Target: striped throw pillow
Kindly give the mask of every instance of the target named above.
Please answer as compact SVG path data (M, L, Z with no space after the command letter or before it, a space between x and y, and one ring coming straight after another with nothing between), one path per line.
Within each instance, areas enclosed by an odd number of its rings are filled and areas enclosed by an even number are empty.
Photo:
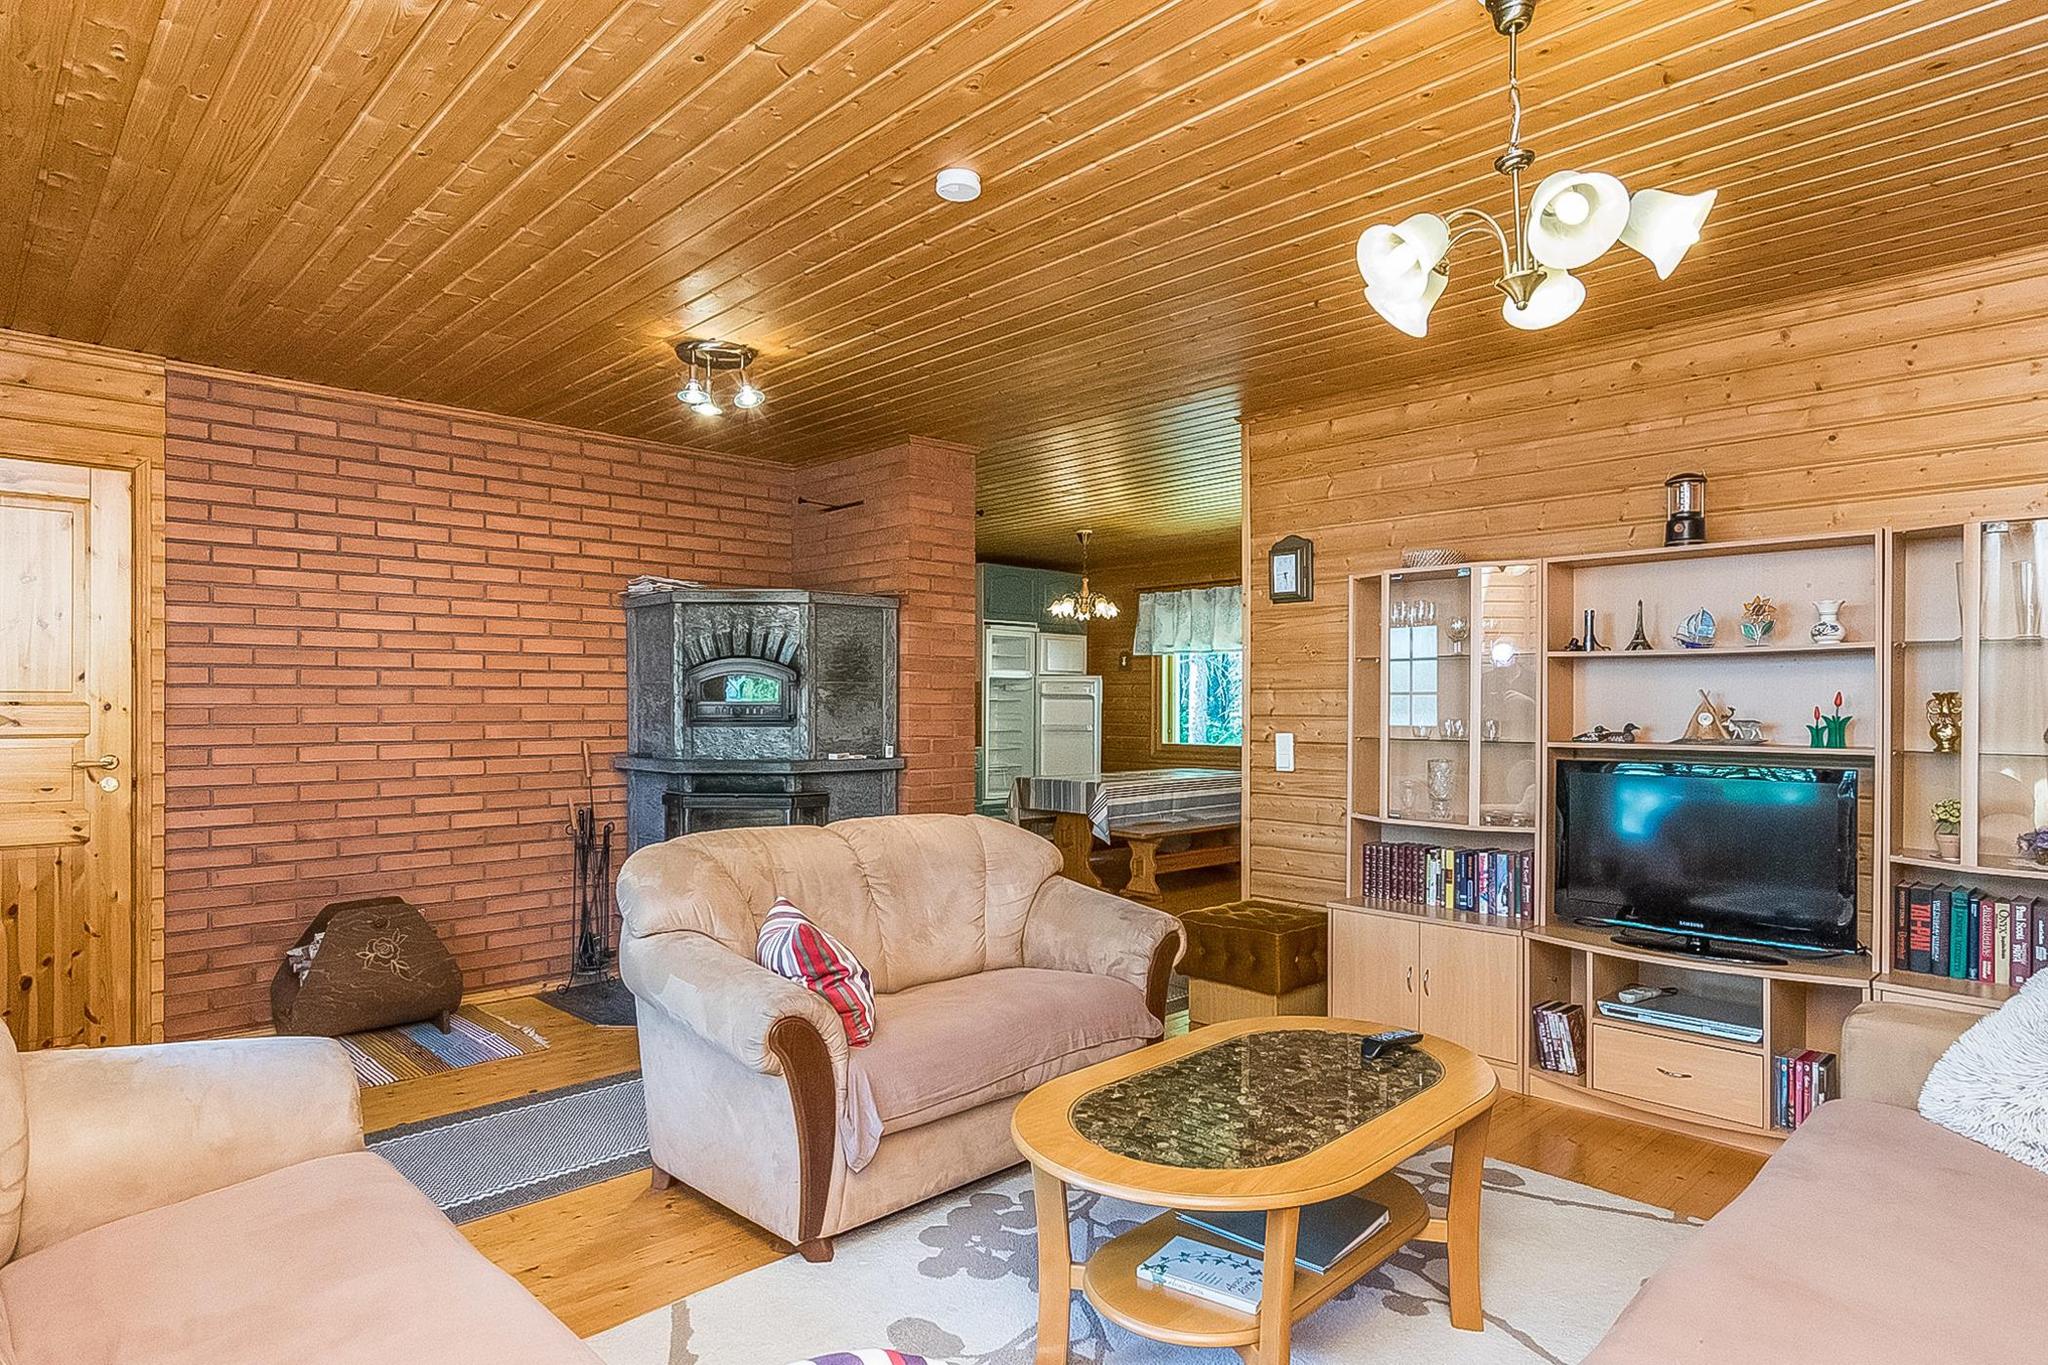
M778 897L762 924L757 939L757 959L761 965L824 996L840 1017L850 1046L858 1047L868 1044L874 1029L874 996L870 974L853 953L786 898Z

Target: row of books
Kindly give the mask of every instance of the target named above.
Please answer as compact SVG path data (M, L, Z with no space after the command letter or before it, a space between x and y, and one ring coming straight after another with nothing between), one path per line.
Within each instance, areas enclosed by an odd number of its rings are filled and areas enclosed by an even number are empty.
M1563 1001L1548 1001L1533 1006L1537 1066L1548 1071L1573 1075L1583 1075L1585 1051L1585 1016L1580 1005Z
M1534 858L1532 849L1459 848L1403 842L1385 842L1364 845L1361 890L1366 897L1409 902L1507 918L1527 918L1533 911L1535 884Z
M1790 1132L1799 1127L1819 1104L1837 1095L1838 1066L1835 1054L1808 1049L1779 1055L1774 1058L1772 1116L1773 1126Z
M1908 970L1970 981L2019 986L2037 972L2048 970L2048 899L2001 894L1961 885L1914 883L1895 887L1893 963Z

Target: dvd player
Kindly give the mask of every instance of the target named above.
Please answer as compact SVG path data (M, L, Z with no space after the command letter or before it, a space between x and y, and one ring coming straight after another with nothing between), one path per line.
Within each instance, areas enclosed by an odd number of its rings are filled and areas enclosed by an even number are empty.
M1679 992L1632 1004L1610 997L1596 1001L1600 1015L1622 1021L1696 1034L1711 1038L1747 1043L1760 1043L1764 1036L1760 1006L1710 998L1685 992Z

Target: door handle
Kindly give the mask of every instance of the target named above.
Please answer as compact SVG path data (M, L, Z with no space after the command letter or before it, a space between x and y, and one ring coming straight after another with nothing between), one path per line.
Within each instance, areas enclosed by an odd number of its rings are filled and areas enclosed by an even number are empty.
M1655 1069L1660 1073L1668 1077L1676 1079L1689 1079L1693 1078L1691 1073L1667 1069L1658 1065Z
M1405 989L1413 995L1415 988L1414 976L1415 972L1415 968L1411 965L1406 968L1405 983Z
M118 756L111 754L105 754L97 758L75 761L71 766L75 769L100 769L110 771L117 769L121 764Z
M1424 969L1422 976L1422 993L1427 997L1430 993L1429 983L1430 979L1429 969Z

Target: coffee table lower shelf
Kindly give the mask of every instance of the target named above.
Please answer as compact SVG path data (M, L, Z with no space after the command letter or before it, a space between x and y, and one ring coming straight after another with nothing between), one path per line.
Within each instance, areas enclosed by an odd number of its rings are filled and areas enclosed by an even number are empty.
M1183 1222L1168 1212L1103 1244L1087 1261L1080 1276L1080 1288L1100 1313L1130 1330L1153 1340L1195 1347L1236 1347L1254 1344L1260 1336L1259 1317L1144 1281L1138 1274L1139 1265L1177 1234L1243 1254L1245 1249ZM1295 1267L1287 1320L1299 1321L1372 1270L1401 1246L1423 1234L1431 1224L1427 1207L1412 1185L1398 1173L1389 1172L1359 1192L1389 1209L1389 1224L1322 1274Z

